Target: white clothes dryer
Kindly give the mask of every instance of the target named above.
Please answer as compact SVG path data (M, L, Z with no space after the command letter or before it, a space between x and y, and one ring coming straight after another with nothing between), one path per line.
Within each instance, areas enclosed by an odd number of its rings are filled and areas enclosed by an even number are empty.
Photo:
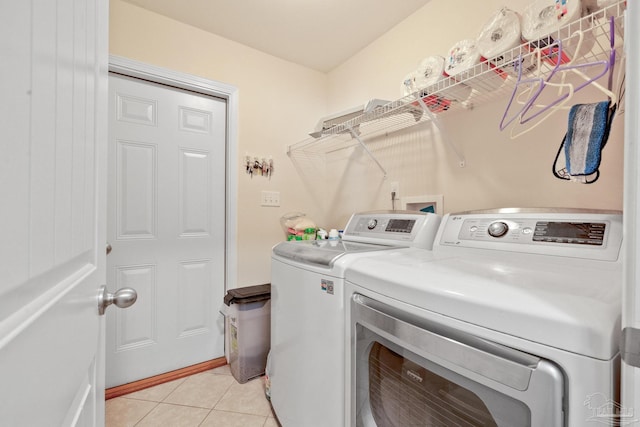
M271 347L269 373L271 402L276 415L283 427L339 427L344 425L344 383L345 348L344 299L344 272L349 264L360 257L400 247L417 247L430 250L441 219L438 215L418 212L384 211L353 214L345 229L341 240L283 242L273 247L271 279Z
M349 337L347 375L347 425L368 427L427 425L574 427L614 423L619 409L619 337L621 314L621 263L622 219L620 213L573 210L526 210L511 209L444 215L432 252L404 249L355 260L345 274L346 333Z

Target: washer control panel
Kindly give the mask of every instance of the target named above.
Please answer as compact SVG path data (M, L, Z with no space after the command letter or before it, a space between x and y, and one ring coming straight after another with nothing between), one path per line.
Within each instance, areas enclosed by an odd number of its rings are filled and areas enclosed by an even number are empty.
M343 233L343 240L398 246L411 246L431 248L441 219L438 215L413 211L375 211L353 214Z
M359 214L351 219L345 231L345 235L362 235L379 236L391 233L401 233L404 235L393 237L405 240L409 237L416 227L425 217L394 217L387 214L369 214L369 215Z
M611 252L605 257L617 256L622 242L622 215L618 213L580 210L562 210L546 212L535 211L529 212L525 209L514 212L488 212L452 214L444 216L437 245L458 247L491 249L544 254L559 254L580 257L587 251L599 250L603 252Z

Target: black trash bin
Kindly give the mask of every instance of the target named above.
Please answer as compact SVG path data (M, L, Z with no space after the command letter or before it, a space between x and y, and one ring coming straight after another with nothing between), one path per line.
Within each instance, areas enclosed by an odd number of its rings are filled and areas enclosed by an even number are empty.
M228 307L225 320L225 328L226 344L228 349L230 370L232 374L239 383L246 383L249 379L265 374L266 361L270 348L270 308L271 284L259 285L229 289L223 301Z

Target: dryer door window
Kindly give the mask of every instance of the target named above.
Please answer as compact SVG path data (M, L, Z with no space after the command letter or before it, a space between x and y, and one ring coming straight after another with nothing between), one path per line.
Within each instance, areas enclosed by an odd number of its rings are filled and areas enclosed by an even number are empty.
M451 381L404 357L378 342L374 342L369 352L368 374L370 410L377 427L418 426L475 426L498 427L497 423L485 404L473 391ZM515 410L515 415L521 420L531 419L528 407L516 401L511 403Z
M440 324L435 324L417 316L360 295L355 295L351 301L352 361L352 419L358 427L393 427L416 426L443 427L453 426L542 427L559 427L565 425L564 402L564 375L554 363Z

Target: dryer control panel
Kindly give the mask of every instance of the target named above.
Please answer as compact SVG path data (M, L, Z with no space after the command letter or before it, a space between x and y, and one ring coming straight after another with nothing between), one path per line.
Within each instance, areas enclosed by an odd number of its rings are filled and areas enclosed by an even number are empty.
M571 209L547 211L520 209L469 212L445 215L436 244L443 246L453 246L463 248L471 248L488 249L592 259L616 260L620 250L622 238L622 213Z
M485 241L484 240L500 239L515 243L547 242L569 244L603 245L608 231L609 221L598 222L556 221L525 219L516 219L466 219L461 228L459 235L460 239Z

